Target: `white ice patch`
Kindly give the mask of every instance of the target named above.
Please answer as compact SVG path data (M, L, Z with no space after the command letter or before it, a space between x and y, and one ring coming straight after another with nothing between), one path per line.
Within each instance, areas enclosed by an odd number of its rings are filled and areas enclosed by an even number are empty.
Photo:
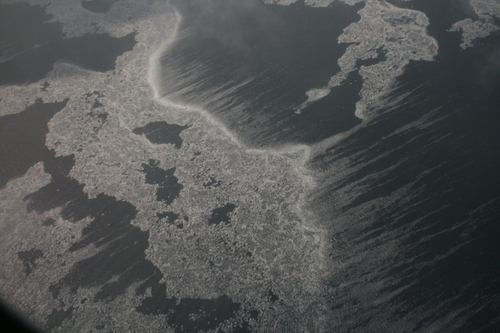
M462 31L462 42L459 46L463 49L465 49L473 46L473 42L479 38L483 38L489 36L492 32L499 31L500 27L488 22L474 21L469 18L456 22L449 31L455 32L456 31Z
M338 61L341 71L330 79L329 85L319 90L325 91L343 84L349 73L355 71L357 61L364 60L377 57L377 50L382 50L386 59L376 64L367 66L361 66L359 73L363 79L363 85L360 93L361 99L357 104L356 111L356 116L362 119L367 116L367 112L377 104L380 97L386 93L394 82L396 78L402 74L406 65L411 61L431 61L437 55L438 49L437 41L428 35L426 29L429 23L427 16L419 11L398 8L387 3L368 1L365 7L358 12L361 17L360 21L353 23L345 29L343 34L339 38L339 43L351 43L344 54ZM309 97L309 93L314 97L319 89L315 88L308 92L308 101L301 105L302 109L317 99Z
M356 61L377 58L377 50L383 50L386 60L377 64L366 66L361 66L359 73L364 80L360 94L361 98L356 107L356 116L362 119L366 118L367 112L377 104L380 97L387 93L396 78L402 74L406 65L411 61L431 61L438 53L437 41L428 35L426 29L429 24L429 20L424 13L413 10L399 8L388 3L374 0L339 0L349 5L365 2L366 6L357 13L361 16L360 21L353 23L344 30L344 34L339 37L339 43L352 43L338 61L341 71L331 78L329 84L324 87L316 87L306 92L307 100L294 111L299 114L310 104L327 96L332 88L342 85L349 74L356 70ZM325 7L331 4L335 0L305 0L306 5L317 7ZM289 5L298 1L296 0L266 0L265 3L284 5Z
M483 17L496 16L500 18L500 2L496 0L470 0L470 4L474 9L475 12L481 17Z
M150 233L147 256L163 273L167 288L167 297L187 297L214 298L224 295L241 304L244 310L257 309L262 312L253 330L265 332L270 327L284 327L293 318L320 331L325 312L322 284L325 274L325 232L315 223L313 215L302 209L306 194L314 184L312 176L304 173L303 165L310 149L305 146L282 147L271 150L249 150L204 111L158 99L156 88L159 56L176 36L179 18L170 6L157 2L151 5L141 1L120 1L114 5L109 15L93 14L80 8L79 1L52 2L47 9L57 21L63 22L67 36L79 36L91 32L107 32L120 37L133 30L137 31L135 48L118 58L115 70L104 73L88 71L63 63L58 64L46 79L49 86L45 91L41 91L41 82L24 86L2 87L0 91L3 98L0 105L12 113L20 112L38 96L46 102L70 99L64 109L56 114L50 122L46 145L60 156L74 155L75 164L69 175L85 186L84 191L91 199L102 193L131 203L139 210L134 225ZM77 261L81 251L66 253L67 245L44 251L45 256L33 276L47 274L64 260L68 263L52 277L19 283L21 264L12 268L14 273L5 273L2 292L10 303L22 304L20 310L24 313L45 309L37 314L37 323L43 323L54 302L47 290ZM88 301L81 305L83 299L93 299L96 288L80 288L75 295L61 294L67 306L79 304L70 322L65 322L62 329L70 330L69 323L84 328L100 318L116 331L124 331L120 325L131 322L138 329L148 326L152 318L132 311L142 299L132 293L124 295L109 303ZM147 183L140 167L151 159L159 161L161 169L176 167L175 176L183 187L179 196L168 206L155 198L156 187ZM191 125L180 134L184 144L179 150L170 145L154 145L132 133L133 129L155 121L165 121L170 124ZM39 234L39 228L24 226L11 242L53 244L59 238L78 234L77 230L62 230L60 235ZM207 223L210 212L228 202L238 206L231 214L231 223L213 226ZM156 213L167 211L187 216L183 229L159 223ZM19 181L35 184L30 193L49 181L47 173L30 173ZM24 216L36 221L36 213L27 213L19 208L17 221L21 224ZM58 211L52 213L58 228L69 228L66 222L58 220ZM267 292L270 288L281 301L270 304ZM26 207L22 197L16 196L12 207ZM204 186L212 176L221 184L216 187ZM160 321L158 325L150 326L151 330L165 331L165 323ZM106 120L93 116L93 112L106 112ZM0 195L8 196L12 188L7 186ZM2 265L13 260L10 256L0 259ZM30 286L29 292L12 292ZM94 99L98 99L99 109L93 109ZM135 19L130 22L125 19L133 13Z
M459 21L453 24L449 31L453 32L458 31L462 31L462 42L459 46L463 49L473 46L473 42L477 39L487 37L493 32L500 31L500 27L495 22L493 15L500 19L500 3L496 0L470 0L470 5L478 16L478 20L473 20L469 18Z

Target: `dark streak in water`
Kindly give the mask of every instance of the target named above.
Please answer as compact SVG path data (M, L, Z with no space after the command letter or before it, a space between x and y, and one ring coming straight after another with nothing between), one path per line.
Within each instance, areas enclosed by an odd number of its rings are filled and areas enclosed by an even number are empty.
M9 180L19 177L25 174L30 167L43 160L49 155L49 151L45 145L45 138L48 131L47 124L54 115L65 107L69 99L60 102L50 103L45 103L39 98L34 104L29 106L21 113L0 117L0 188L4 187Z
M208 222L211 225L216 225L221 223L228 224L230 223L230 218L228 214L234 211L234 210L237 206L233 204L229 203L213 210L209 219Z
M92 12L97 13L104 13L108 12L111 8L118 0L82 0L81 5L84 8Z
M23 267L23 272L27 275L31 274L31 273L36 266L36 261L41 258L43 257L43 253L41 250L33 249L31 250L18 252L18 257L23 263L24 269Z
M156 216L158 217L158 221L162 222L166 220L166 222L170 225L176 226L177 228L181 229L185 228L182 222L175 223L180 220L179 219L180 214L178 214L171 212L164 212L162 213L157 213Z
M91 221L82 231L82 237L70 247L70 251L74 252L92 245L97 248L97 253L75 263L69 273L56 284L51 286L50 290L54 298L58 298L64 289L74 293L80 288L98 287L94 301L111 301L123 294L133 285L139 284L135 291L138 295L144 294L149 287L153 295L145 299L137 309L141 313L166 315L168 323L176 328L176 332L183 332L186 328L193 331L212 329L224 321L233 317L240 308L240 304L232 302L227 296L222 296L215 300L195 299L190 298L177 300L166 298L166 287L161 281L163 275L146 257L145 252L149 245L149 232L145 232L131 224L137 213L136 207L129 203L101 193L91 200L83 191L83 185L68 176L74 164L73 156L57 157L52 154L44 160L45 171L53 176L51 183L25 197L29 209L41 213L61 206L61 218L76 223L90 217ZM64 310L54 309L47 321L46 329L51 330L60 326L64 320L71 317L73 309ZM197 319L193 320L191 315L196 315Z
M53 309L51 313L48 317L45 325L45 329L50 330L61 326L64 321L72 316L74 309L74 307L70 306L67 310L63 310Z
M162 314L167 315L167 322L175 328L175 332L192 332L207 331L215 328L221 323L235 316L236 312L240 309L241 304L232 302L226 295L213 300L208 300L191 298L187 298L179 300L175 298L166 298L166 290L164 285L158 285L153 290L153 296L145 299L139 307L137 307L137 311L144 314ZM186 315L192 313L199 317L195 320L187 320Z
M386 56L386 52L382 47L376 50L377 54L377 57L362 60L358 59L356 65L357 68L360 68L362 66L369 66L374 65L378 63L383 62L387 60Z
M279 297L274 293L272 289L269 289L268 292L268 297L270 301L274 303L275 302L279 300Z
M161 220L166 218L167 222L170 224L172 223L179 218L180 214L178 214L171 212L166 212L162 213L157 213L156 216Z
M146 184L158 185L156 195L158 201L162 201L168 205L172 203L178 196L183 187L183 185L179 183L177 177L174 176L176 169L175 167L167 170L158 167L160 161L149 160L149 164L142 164L143 170L142 170L146 175Z
M204 187L219 187L221 184L222 183L214 178L215 177L209 176L209 181L208 181L204 183L203 184Z
M52 218L49 218L45 219L42 223L43 226L53 226L55 224L55 220Z
M169 124L163 121L156 122L152 122L142 127L135 128L132 133L140 135L144 134L147 139L152 143L157 144L173 144L177 149L181 148L183 140L180 136L181 132L189 128L191 126L182 126L175 124Z

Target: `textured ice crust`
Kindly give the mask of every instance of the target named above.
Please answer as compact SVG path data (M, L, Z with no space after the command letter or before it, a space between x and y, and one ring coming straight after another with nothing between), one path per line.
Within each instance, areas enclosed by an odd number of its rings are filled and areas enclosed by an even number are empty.
M314 183L301 166L307 156L307 147L285 147L280 150L248 150L203 111L157 99L154 89L158 56L174 37L179 19L173 8L163 2L122 1L115 3L106 16L92 13L82 8L79 1L29 1L34 5L47 4L46 11L54 16L53 20L63 22L68 37L99 31L119 37L136 30L136 47L117 59L116 70L103 73L88 71L64 62L58 63L45 80L28 85L2 88L1 108L5 114L21 112L39 98L46 102L70 99L65 108L50 120L46 144L58 156L74 155L75 163L69 175L83 185L89 200L104 194L133 205L138 213L132 224L149 233L149 246L145 255L162 273L167 297L213 299L224 295L241 305L235 317L219 325L224 332L247 321L253 331L297 332L306 330L321 331L324 317L321 283L324 273L323 234L312 218L300 209L305 194ZM74 291L62 288L56 292L50 288L65 279L75 264L104 250L91 244L75 251L68 251L82 236L82 230L92 222L88 218L76 223L64 219L60 214L62 206L43 212L27 211L25 197L51 182L51 176L44 171L42 163L38 163L22 177L11 181L0 192L2 205L0 220L5 221L0 244L2 267L0 296L39 326L58 331L170 331L164 315L144 315L134 310L152 291L136 295L134 287L110 301L96 300L100 285L81 286ZM171 204L157 199L158 186L147 182L143 169L150 162L164 170L175 168L175 176L183 188ZM133 133L134 129L158 121L190 127L180 133L183 145L153 144L142 136ZM210 224L211 212L228 204L236 207L227 214L226 223ZM41 254L33 261L31 274L23 273L24 265L18 254L31 251ZM179 216L176 224L170 224L158 218L166 212ZM249 311L258 311L258 316L250 320Z
M473 41L479 38L487 37L491 33L500 30L500 27L488 22L476 21L469 18L456 22L449 31L462 31L462 42L459 46L463 49L473 46Z
M450 30L451 31L462 31L462 42L460 46L463 50L473 46L473 42L477 39L487 37L493 32L500 31L500 27L498 21L500 18L500 2L493 0L470 0L470 4L477 16L477 20L473 20L469 18L454 23ZM496 22L494 18L494 17L496 17Z
M401 9L386 3L369 1L359 13L361 17L360 21L352 24L348 27L343 35L339 38L339 42L354 43L348 47L345 55L338 61L342 71L330 80L329 86L334 87L343 83L347 74L355 69L356 61L376 57L376 50L382 50L386 59L376 64L368 66L361 66L359 72L363 79L363 86L360 93L361 99L356 106L356 115L361 118L368 116L367 112L377 104L380 97L388 91L398 76L402 74L406 65L411 61L431 61L438 52L437 42L427 34L426 28L429 22L425 14L420 12L406 9Z
M376 107L380 97L386 93L393 84L398 76L402 74L406 65L411 61L431 61L438 54L438 46L436 41L428 35L426 29L429 23L425 14L418 11L398 8L386 2L374 1L366 1L366 6L357 13L362 17L358 22L353 23L347 27L339 38L339 43L351 43L345 53L338 61L341 71L331 78L327 86L314 88L306 93L308 100L299 107L297 112L301 112L309 104L328 95L331 89L344 83L349 73L358 70L357 62L364 60L377 58L380 52L385 56L385 60L368 66L360 66L359 73L363 79L363 86L360 93L361 98L356 107L356 116L362 119L367 117L370 109ZM310 0L305 3L323 8L334 1ZM364 1L356 0L341 0L347 4L352 5ZM286 5L296 1L267 1L271 3L276 3Z
M133 205L138 210L132 225L150 234L146 257L162 273L167 297L213 299L224 296L241 305L235 317L220 324L219 329L229 331L246 321L254 332L322 332L328 315L323 298L323 280L332 268L326 256L325 231L310 213L302 209L307 192L315 185L313 178L303 166L309 155L310 148L305 146L282 147L278 150L250 150L204 110L159 99L156 90L159 57L174 39L180 18L164 1L119 1L104 15L90 12L82 8L79 0L63 1L26 0L33 5L46 5L46 12L54 16L52 20L63 23L67 37L99 32L121 37L135 31L137 43L133 50L118 58L115 70L103 73L84 70L76 65L59 62L45 80L31 84L1 87L0 116L19 113L40 98L46 103L70 99L65 108L54 116L49 125L46 145L60 156L74 155L75 164L69 175L84 186L84 192L92 199L104 194ZM152 293L151 288L136 295L134 285L111 301L95 300L100 285L81 287L74 292L62 288L56 297L50 287L59 283L78 262L103 250L91 244L76 251L68 251L82 237L83 229L91 224L90 217L75 223L62 218L60 206L43 212L28 211L25 197L50 183L51 177L38 162L22 177L11 181L0 190L1 250L0 296L39 326L44 328L52 319L54 331L174 332L163 315L146 315L134 310ZM431 61L439 51L436 41L427 34L428 19L423 13L395 7L382 1L339 0L349 5L365 1L366 5L359 13L361 19L347 27L338 42L352 43L338 62L342 70L324 87L313 87L307 94L310 102L325 97L333 87L342 85L349 73L358 70L364 81L356 116L366 118L410 61ZM472 40L498 28L491 19L500 13L497 0L470 0L480 20L458 22L453 29L465 31L463 47L469 46ZM182 144L154 144L133 130L157 122L173 124L186 128L179 134ZM147 165L171 172L182 188L174 200L159 200L160 182L148 182L144 170ZM29 275L18 253L37 253L30 262ZM213 223L214 214L225 207L231 207L220 223ZM327 7L333 0L306 0L306 5ZM378 58L382 53L384 60L371 65L358 66L359 61ZM296 0L266 0L265 2L287 5ZM168 221L161 216L174 216L173 221ZM2 3L18 3L13 0L6 0ZM258 310L259 316L248 315Z

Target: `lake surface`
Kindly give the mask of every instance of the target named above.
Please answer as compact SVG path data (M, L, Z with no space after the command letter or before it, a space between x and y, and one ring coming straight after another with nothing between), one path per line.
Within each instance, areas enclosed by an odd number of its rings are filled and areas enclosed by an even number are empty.
M361 80L356 73L351 74L345 85L335 88L329 96L308 106L299 115L295 111L307 99L306 92L311 89L323 87L340 69L336 61L345 51L347 44L338 44L337 39L345 27L360 17L356 14L362 5L351 6L336 3L326 8L313 8L300 3L287 6L267 5L257 0L231 1L218 0L214 1L172 1L182 18L177 40L163 53L161 95L178 103L196 105L207 109L250 146L267 146L288 143L313 143L349 129L359 124L360 120L354 116L355 104L359 99L358 93L361 88Z
M500 324L496 316L500 283L495 267L499 252L500 186L499 129L500 121L500 71L495 56L500 50L500 38L498 34L477 41L472 49L460 50L461 35L447 31L453 23L467 17L464 7L444 1L397 2L398 6L423 11L431 21L427 32L439 42L439 54L433 62L411 62L385 101L392 107L373 110L374 117L317 156L309 165L324 173L323 185L311 197L311 208L321 214L331 233L333 270L330 286L331 308L333 312L332 331L423 331L434 330L463 332L495 330ZM163 60L163 96L176 102L203 106L252 146L265 146L299 143L314 143L350 129L362 122L353 115L362 81L354 71L345 83L326 97L312 104L300 115L292 111L305 100L305 90L322 86L339 70L336 61L347 46L334 43L342 29L353 20L359 7L334 6L318 9L298 4L287 7L264 6L257 1L247 1L237 5L215 0L206 7L195 1L173 2L183 17L178 40L165 52ZM381 57L363 65L369 65L385 59ZM337 272L336 265L346 268Z
M323 210L324 218L330 221L332 256L336 264L348 268L334 274L331 280L332 308L343 318L334 324L334 330L378 331L388 328L392 331L423 331L483 332L499 330L500 323L496 315L500 291L500 280L495 268L500 249L498 245L500 210L500 160L496 152L500 149L500 137L497 129L500 124L500 72L491 57L500 49L500 38L498 34L477 41L472 49L459 50L460 34L446 31L463 13L449 1L417 1L405 5L424 12L430 19L429 34L437 39L440 47L439 54L433 62L413 62L398 80L398 86L387 98L388 104L409 92L394 108L379 109L375 118L316 158L311 165L332 170L325 177L323 190L316 193L314 207ZM442 13L454 13L444 18Z
M437 40L440 51L433 61L411 61L378 105L368 106L366 120L354 116L364 82L359 69L389 60L386 49L375 47L376 57L358 61L346 80L323 98L306 105L307 91L325 86L340 69L337 63L349 45L337 43L345 28L359 20L363 2L351 7L337 2L326 8L313 8L300 1L289 6L268 5L256 0L171 0L181 19L175 40L161 55L160 96L181 106L204 109L249 147L270 148L299 144L311 145L314 155L306 164L308 175L300 174L280 155L254 155L234 143L215 126L203 127L210 121L154 104L146 84L146 60L135 73L130 63L115 72L118 57L125 54L139 63L144 49L151 53L165 40L147 40L154 29L141 30L144 16L156 24L158 8L144 2L134 21L123 0L77 1L81 15L99 18L126 13L123 21L112 21L111 27L134 27L118 39L104 33L65 38L63 23L52 22L44 7L21 4L0 6L0 92L13 91L22 99L26 89L37 94L17 111L0 117L0 186L2 223L1 262L6 268L1 295L45 331L83 329L100 332L138 330L187 332L202 331L247 332L306 332L499 332L500 279L498 273L500 225L500 133L500 33L476 40L473 47L461 50L461 33L448 31L453 23L471 16L471 8L450 0L387 1L399 7L422 11L431 21L426 32ZM85 88L65 86L65 77L46 76L61 61L106 78ZM307 195L305 207L297 205L307 189L299 184L312 173L317 185ZM304 242L316 238L326 242Z
M103 72L114 69L116 58L123 53L132 49L136 43L134 33L120 38L114 38L106 34L88 34L76 37L66 38L63 32L63 25L58 22L48 23L52 16L46 14L44 8L40 6L31 6L24 3L8 5L1 5L0 18L1 25L0 34L0 85L15 84L24 84L38 81L46 77L49 72L53 70L55 63L62 61L74 64L84 69Z

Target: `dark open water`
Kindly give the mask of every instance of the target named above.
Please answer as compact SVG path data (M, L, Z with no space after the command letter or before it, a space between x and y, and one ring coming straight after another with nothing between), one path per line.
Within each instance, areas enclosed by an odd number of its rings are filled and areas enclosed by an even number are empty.
M78 37L66 38L62 24L58 22L49 22L53 15L46 14L43 6L31 6L25 3L0 6L0 85L32 83L42 79L52 70L55 63L59 61L69 62L88 70L104 72L115 68L116 57L132 49L136 43L135 38L135 32L120 38L114 38L106 34L86 34Z
M341 57L348 45L337 43L337 39L345 27L359 19L357 12L363 5L351 6L338 3L326 8L312 8L301 3L288 6L264 5L260 0L245 0L237 1L217 0L203 1L180 1L171 1L182 17L178 38L163 55L162 66L163 81L161 88L162 95L173 101L201 106L215 115L249 145L266 146L288 143L313 143L349 129L359 124L360 120L354 116L355 104L359 99L358 94L362 83L357 72L350 75L345 85L334 89L328 97L305 108L302 114L296 114L295 109L307 99L305 93L310 89L327 85L330 78L339 71L337 59Z
M314 168L325 170L325 186L314 195L312 207L320 209L331 231L332 276L330 282L332 308L336 317L332 322L332 331L378 332L385 330L397 332L499 332L500 277L498 265L500 228L500 133L500 65L497 61L500 50L500 34L477 40L473 49L460 50L460 34L446 32L453 22L463 18L458 5L452 1L413 1L406 6L425 12L431 22L429 33L439 41L440 50L435 62L412 62L398 81L398 87L386 97L389 103L411 90L411 94L391 108L375 110L376 117L311 162Z
M323 174L322 187L311 195L311 208L319 212L330 234L332 275L329 282L332 316L331 331L378 332L490 332L499 331L500 277L498 266L500 227L500 135L498 130L500 123L500 34L477 40L473 49L460 50L461 34L447 32L453 23L467 17L459 3L447 0L421 0L396 4L423 11L430 19L429 34L438 39L440 50L435 62L412 62L385 100L393 106L372 111L373 118L310 162L310 166ZM279 18L280 25L270 25L270 35L262 34L255 22L248 22L242 8L224 1L208 2L217 10L202 12L197 1L173 2L184 17L178 42L164 54L164 95L177 101L197 104L206 108L252 145L263 146L295 142L312 143L351 128L360 123L352 114L361 83L356 74L351 75L352 84L342 93L313 104L314 111L296 115L289 111L303 101L306 89L324 84L338 69L335 64L347 45L334 45L341 29L357 19L355 14L359 7L349 8L338 5L324 9L312 9L299 4L288 7L268 6L262 10L256 1L243 2L253 9L244 11L274 22ZM220 16L243 41L261 38L254 48L243 49L225 42L234 38L225 35L226 27L218 26ZM276 32L285 43L268 46ZM316 45L304 54L310 62L303 59L300 50L310 43ZM323 19L336 25L325 27ZM254 80L238 86L248 77Z
M465 17L457 3L451 0L416 0L409 3L398 3L424 11L432 22L428 32L439 41L440 53L435 62L412 62L386 99L396 106L373 110L374 117L311 161L309 166L322 174L321 188L311 195L310 207L318 212L330 233L331 263L328 296L332 311L331 332L499 332L500 279L498 274L500 199L499 118L500 98L499 33L478 41L473 49L460 50L460 34L446 32L453 22ZM181 102L197 103L206 108L252 145L265 146L293 142L313 143L361 124L353 115L361 83L356 72L350 76L347 84L299 115L292 110L305 100L305 90L325 84L338 70L336 62L347 46L336 44L337 37L348 24L357 20L358 7L336 6L317 10L300 4L289 7L263 6L259 1L173 1L184 16L181 38L164 56L165 94ZM168 325L195 330L210 330L234 315L241 305L224 296L214 300L168 298L158 270L145 256L149 234L130 224L137 212L133 205L103 194L91 199L83 192L83 186L67 175L75 163L72 156L57 157L45 147L31 160L14 158L16 148L31 149L38 148L47 129L46 124L67 102L51 103L40 101L19 114L0 118L4 137L5 169L17 168L11 175L3 172L0 187L40 160L52 178L51 183L25 198L29 208L41 213L60 206L62 217L75 223L88 218L92 221L70 251L93 245L104 247L100 253L77 262L66 277L49 288L56 299L62 290L99 286L96 300L113 300L136 281L142 281L136 291L140 294L151 287L151 296L144 299L136 309L142 314L168 315ZM93 70L112 70L116 56L135 45L133 35L116 40L105 35L64 41L60 25L43 23L48 19L41 7L33 6L32 26L41 25L41 39L9 50L2 57L0 84L17 84L39 80L51 70L54 62L63 59ZM158 185L157 198L169 203L182 188L175 175L175 169L164 169L154 160L142 166L148 182ZM76 55L70 45L92 45L115 43L113 56L101 63L100 57ZM159 123L134 130L150 140L181 145L181 138L156 135L157 128L171 128L172 124ZM47 320L45 330L54 330L72 315L73 307L64 311L55 309ZM229 204L212 211L212 223L227 223L227 212L235 208ZM13 72L6 62L26 64L46 59L32 70ZM164 211L157 217L182 227L179 217ZM189 314L201 311L207 314L196 321L189 320ZM34 129L36 135L23 136L22 127ZM31 254L19 253L19 257L29 266ZM26 52L19 60L7 58L17 52ZM243 323L239 331L248 331L248 323ZM47 226L55 223L49 219L40 222ZM110 266L110 270L94 270L100 266ZM204 9L218 9L217 15ZM5 9L18 10L22 5ZM95 47L95 55L103 48Z

